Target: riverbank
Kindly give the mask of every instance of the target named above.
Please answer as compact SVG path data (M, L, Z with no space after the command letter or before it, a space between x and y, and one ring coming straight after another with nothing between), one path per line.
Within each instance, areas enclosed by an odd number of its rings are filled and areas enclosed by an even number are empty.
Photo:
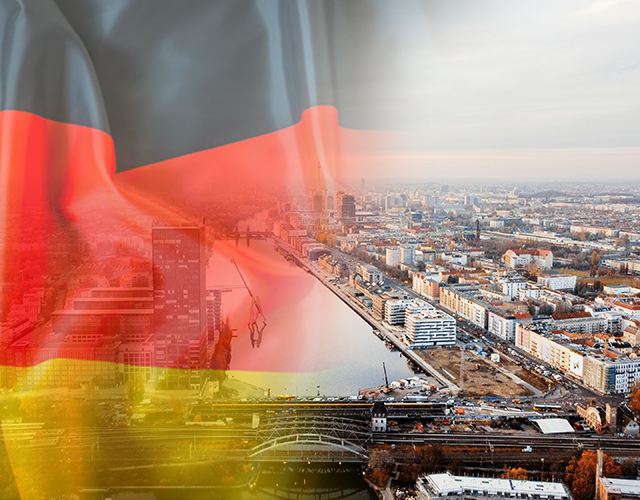
M389 342L407 359L424 372L432 376L447 389L450 393L458 393L459 389L455 382L448 378L427 362L415 352L409 349L404 342L400 339L381 322L374 318L364 307L364 306L347 292L341 289L340 286L329 282L327 278L311 264L295 254L292 249L280 247L279 254L285 252L291 255L295 263L304 269L313 276L367 323L375 330L379 331L379 336L384 340Z

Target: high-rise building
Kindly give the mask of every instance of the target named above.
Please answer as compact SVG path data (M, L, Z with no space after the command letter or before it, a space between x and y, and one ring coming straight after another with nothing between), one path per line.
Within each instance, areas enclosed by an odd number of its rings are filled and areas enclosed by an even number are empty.
M152 232L154 298L154 325L155 359L159 366L169 368L158 374L159 380L164 380L167 388L198 388L200 380L199 369L204 367L207 338L205 271L206 265L206 247L203 228L196 226L182 226L178 227L153 227Z
M315 211L320 212L324 211L326 207L325 202L325 194L321 192L317 192L313 194L313 204L312 209Z
M385 254L386 260L385 258L386 265L394 267L399 265L402 261L402 251L400 246L391 246L386 248Z
M355 197L353 195L340 192L336 194L337 203L338 217L342 219L355 219L356 215Z

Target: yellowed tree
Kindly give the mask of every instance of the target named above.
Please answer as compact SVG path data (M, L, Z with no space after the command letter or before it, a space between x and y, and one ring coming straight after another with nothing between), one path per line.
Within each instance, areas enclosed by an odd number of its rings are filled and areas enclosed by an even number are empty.
M632 411L636 413L640 413L640 385L636 384L635 389L631 394L629 406Z
M504 472L499 477L507 479L528 480L528 471L525 469L520 467L516 468L505 468Z
M570 461L565 470L565 481L569 486L575 500L593 500L595 493L595 474L597 458L596 452L592 450L585 450L579 457L575 456ZM603 472L605 476L617 476L621 475L621 466L610 457L605 454L603 458Z

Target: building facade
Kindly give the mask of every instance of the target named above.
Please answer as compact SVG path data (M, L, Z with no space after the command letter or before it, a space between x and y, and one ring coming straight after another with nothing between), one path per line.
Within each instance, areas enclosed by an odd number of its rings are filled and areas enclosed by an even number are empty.
M200 371L203 354L206 350L206 288L205 284L206 248L203 228L196 226L182 226L180 227L153 227L152 232L154 298L154 324L155 358L157 365L168 368L159 372L158 377L160 381L164 380L167 388L199 388Z
M436 309L432 306L423 301L415 300L415 303L410 305L406 308L405 317L406 336L409 341L409 348L416 349L424 349L442 346L451 347L455 346L456 336L456 322L453 317Z

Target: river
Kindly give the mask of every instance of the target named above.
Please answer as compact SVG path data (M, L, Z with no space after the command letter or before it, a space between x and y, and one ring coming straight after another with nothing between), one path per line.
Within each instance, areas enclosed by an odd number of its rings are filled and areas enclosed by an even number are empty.
M205 488L194 488L182 489L178 488L142 490L134 491L123 489L114 493L112 499L117 500L171 500L178 498L193 500L271 500L287 498L301 500L340 499L347 500L375 500L377 496L366 483L358 470L351 471L315 473L305 472L294 472L275 474L262 474L252 490L248 487L211 489Z
M360 390L384 384L383 361L390 381L413 376L404 357L398 352L389 351L364 320L330 290L303 269L286 261L275 249L272 240L251 240L249 246L243 238L236 247L235 241L220 241L215 243L207 272L207 287L227 287L231 291L222 293L223 314L229 317L232 328L237 329L232 344L232 358L228 376L270 390L271 395L290 394L302 397L333 396L347 396L355 394ZM249 294L242 286L242 279L232 263L231 258L235 260L250 289L260 302L267 318L260 348L252 348L248 324L252 303ZM263 229L263 214L242 225L241 230L248 224L252 231Z

